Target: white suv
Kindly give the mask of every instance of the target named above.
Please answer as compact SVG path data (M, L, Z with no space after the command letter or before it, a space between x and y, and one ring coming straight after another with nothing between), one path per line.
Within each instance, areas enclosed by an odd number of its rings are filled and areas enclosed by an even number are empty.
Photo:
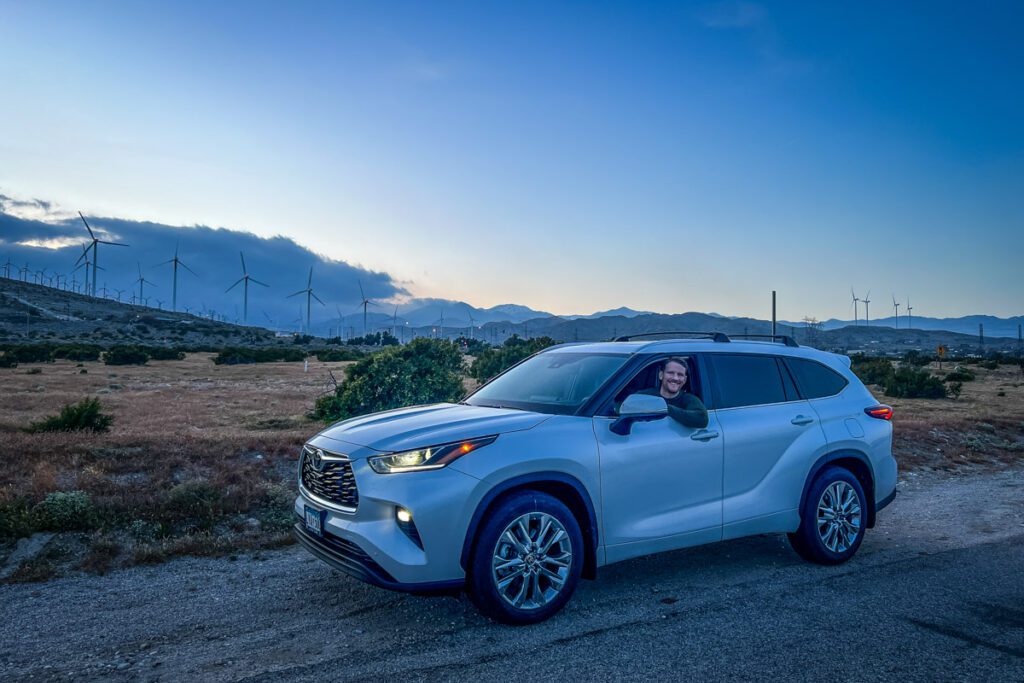
M849 358L800 346L782 336L763 341L736 341L718 332L706 338L560 345L536 354L493 379L461 402L399 409L346 420L326 428L304 446L300 460L295 535L308 550L335 567L382 588L419 592L466 588L476 605L488 616L506 623L534 623L550 617L570 599L580 577L595 578L598 567L639 556L755 534L786 532L795 551L812 562L837 565L853 556L880 509L896 496L897 466L892 454L892 409L879 403L851 371ZM690 383L684 388L707 406L707 427L688 427L670 416L660 392L660 370L669 357L686 363Z

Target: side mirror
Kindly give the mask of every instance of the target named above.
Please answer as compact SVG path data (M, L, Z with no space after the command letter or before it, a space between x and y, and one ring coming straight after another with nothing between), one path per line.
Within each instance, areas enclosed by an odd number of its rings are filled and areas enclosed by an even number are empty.
M635 421L649 421L663 418L668 415L668 407L664 397L641 394L630 394L622 403L619 408L619 417L609 426L612 432L621 435L628 435Z

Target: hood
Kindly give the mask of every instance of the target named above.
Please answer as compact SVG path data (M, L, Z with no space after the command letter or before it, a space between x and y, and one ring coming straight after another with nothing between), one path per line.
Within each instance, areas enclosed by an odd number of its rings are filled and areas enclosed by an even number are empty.
M550 417L549 415L516 410L443 403L388 411L350 419L328 427L319 436L387 452L396 452L490 435L531 429Z

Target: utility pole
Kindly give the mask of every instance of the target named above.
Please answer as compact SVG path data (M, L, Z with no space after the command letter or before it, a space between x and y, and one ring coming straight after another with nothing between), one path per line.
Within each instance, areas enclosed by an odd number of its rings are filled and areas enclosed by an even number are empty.
M981 349L984 354L984 348L985 344L983 324L979 322L979 341Z
M772 314L771 333L773 337L776 335L776 291L772 289Z

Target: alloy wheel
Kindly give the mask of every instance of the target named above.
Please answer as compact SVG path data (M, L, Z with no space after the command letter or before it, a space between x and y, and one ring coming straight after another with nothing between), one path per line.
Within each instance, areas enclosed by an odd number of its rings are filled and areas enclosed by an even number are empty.
M834 553L843 553L853 546L861 530L862 522L860 497L852 485L844 481L834 481L824 489L817 505L817 528L819 537L826 548Z
M569 536L561 522L551 515L543 512L530 512L520 516L507 525L499 537L492 555L492 577L498 593L505 602L518 609L529 610L540 608L548 604L560 594L569 577L573 559L571 542Z

